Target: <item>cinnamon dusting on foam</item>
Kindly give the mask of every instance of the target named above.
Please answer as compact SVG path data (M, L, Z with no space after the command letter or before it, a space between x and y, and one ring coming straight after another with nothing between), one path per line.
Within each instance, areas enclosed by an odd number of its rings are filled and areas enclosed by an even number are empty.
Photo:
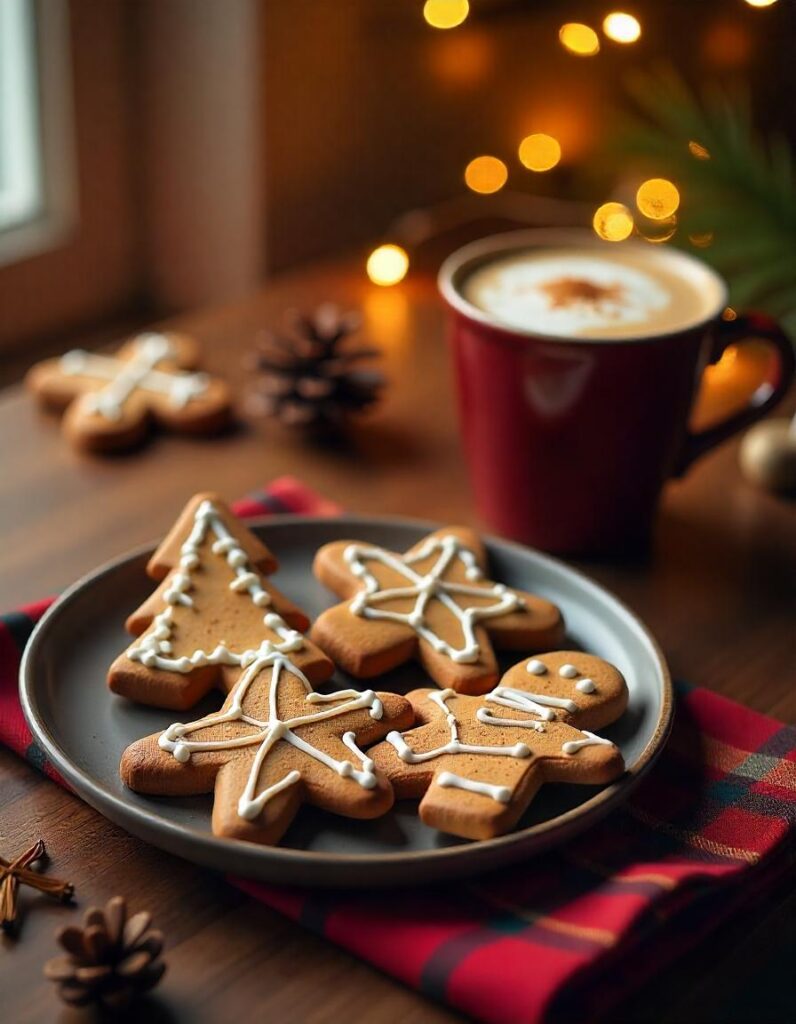
M564 277L543 283L539 287L548 297L552 309L566 308L586 303L600 309L605 314L611 315L612 311L610 307L622 303L624 295L622 286L618 284L608 285L601 285L585 279L573 277ZM605 308L607 303L609 308Z

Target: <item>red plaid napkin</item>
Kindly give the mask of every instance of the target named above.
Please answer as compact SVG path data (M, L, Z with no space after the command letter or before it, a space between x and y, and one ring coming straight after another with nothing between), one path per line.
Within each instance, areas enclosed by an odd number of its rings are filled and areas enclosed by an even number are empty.
M409 888L397 893L309 890L233 881L242 889L416 989L486 1022L572 1021L577 1013L591 1020L607 1012L648 977L693 946L770 883L785 867L787 841L796 806L796 730L705 690L679 686L674 731L663 755L625 807L564 848L478 879L423 890ZM0 741L55 778L24 724L16 693L19 657L31 630L50 602L46 600L0 618ZM278 512L335 514L340 509L292 479L282 479L234 506L242 517Z

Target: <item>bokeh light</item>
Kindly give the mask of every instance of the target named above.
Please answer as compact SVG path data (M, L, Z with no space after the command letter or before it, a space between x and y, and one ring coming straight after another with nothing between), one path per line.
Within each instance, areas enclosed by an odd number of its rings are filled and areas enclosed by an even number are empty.
M708 160L711 158L709 150L698 142L691 140L688 144L688 148L691 155L700 160Z
M559 31L559 38L563 46L572 54L584 57L596 55L600 49L600 43L596 32L590 26L580 23L565 23Z
M369 255L366 266L366 271L369 278L375 285L390 286L398 283L404 278L408 270L409 264L408 255L404 249L394 244L385 244L378 247Z
M641 34L641 25L637 18L627 13L621 12L612 12L604 18L602 25L605 35L613 41L624 44L629 44L637 41Z
M431 71L442 84L448 87L458 89L471 89L477 87L489 73L495 62L495 50L494 41L486 32L476 28L464 27L460 32L450 33L435 33L428 54Z
M518 152L520 161L527 169L538 172L543 172L551 169L557 165L561 158L561 147L557 139L550 135L542 133L535 133L526 137L521 141Z
M704 56L709 63L725 68L740 68L748 64L751 57L753 45L751 34L747 32L742 24L729 19L719 21L709 27L703 42Z
M469 14L469 0L426 0L423 9L423 17L430 26L440 29L448 29L453 28L463 23Z
M680 204L680 195L678 189L671 181L661 178L652 178L642 183L636 194L636 201L638 208L644 216L654 220L661 220L671 217L676 211Z
M617 202L608 202L603 204L596 210L592 221L594 230L599 237L607 241L618 242L627 239L634 230L634 221L632 213L624 204Z
M499 191L506 182L508 175L507 167L503 161L493 156L483 155L475 158L468 163L464 173L465 182L472 191L483 194L489 194Z
M746 3L750 6L756 8L763 8L771 6L778 1L776 0L746 0Z

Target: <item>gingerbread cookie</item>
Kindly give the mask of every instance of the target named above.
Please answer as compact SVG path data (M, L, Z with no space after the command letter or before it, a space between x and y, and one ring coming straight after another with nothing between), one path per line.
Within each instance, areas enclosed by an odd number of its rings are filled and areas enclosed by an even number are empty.
M278 568L273 555L233 514L216 494L199 494L190 499L173 528L150 559L146 572L161 585L127 620L127 629L137 638L112 665L107 679L111 690L130 699L163 708L182 710L191 707L214 686L226 691L237 681L241 669L255 662L262 650L288 652L297 668L315 684L329 679L335 667L321 651L300 634L310 625L306 614L264 579Z
M33 366L26 377L26 384L46 407L65 411L62 422L63 432L77 447L93 451L110 451L131 447L142 439L152 421L164 428L180 433L208 433L216 431L228 422L232 410L228 388L224 382L205 373L189 372L197 363L198 345L186 335L147 333L133 338L112 355L73 350L59 358L46 360Z
M405 728L412 723L412 706L403 698L393 694L349 690L328 694L316 693L289 653L267 642L242 672L220 711L186 724L174 724L164 731L133 743L123 754L120 770L123 781L136 792L161 795L181 795L214 792L212 827L215 835L268 844L279 842L303 801L351 818L374 818L388 811L394 799L390 784L362 748L385 735L391 729Z
M486 693L497 681L499 673L493 647L531 652L560 644L564 633L562 614L554 604L539 597L514 590L486 578L486 550L475 533L463 527L448 527L431 534L403 555L357 541L338 541L320 548L313 564L317 578L346 601L324 612L313 626L311 636L338 665L357 678L371 678L416 657L439 686L470 694Z
M513 666L491 692L480 697L459 695L452 690L416 690L407 695L414 708L417 725L407 732L394 731L368 754L392 782L397 798L420 798L419 815L426 824L451 834L472 839L490 838L513 829L540 786L547 781L595 784L609 783L623 772L623 758L617 746L591 732L619 718L627 704L627 687L619 670L596 656L567 651L543 654Z

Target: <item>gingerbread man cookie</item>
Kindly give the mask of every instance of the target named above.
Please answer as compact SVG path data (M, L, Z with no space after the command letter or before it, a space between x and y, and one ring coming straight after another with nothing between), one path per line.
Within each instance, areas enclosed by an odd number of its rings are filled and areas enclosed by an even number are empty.
M238 679L241 669L255 662L261 650L290 653L292 661L314 684L329 679L335 667L321 651L300 634L310 625L306 614L263 578L278 569L274 555L237 519L216 494L207 493L194 495L147 565L147 574L161 585L127 620L127 629L137 638L109 669L108 682L111 690L137 702L178 710L190 708L214 686L227 691Z
M281 839L303 801L351 818L377 818L391 808L394 798L390 784L362 748L394 729L406 728L412 721L412 709L408 701L398 695L351 690L327 694L316 693L289 653L267 642L242 672L220 711L186 724L173 724L165 731L133 743L123 754L120 770L123 781L135 791L148 794L181 795L214 792L212 828L216 835L273 845Z
M620 671L596 656L567 651L543 654L513 666L491 692L479 697L459 695L452 690L417 690L407 695L415 710L416 726L408 732L395 731L368 752L376 765L392 782L397 798L420 798L419 815L426 824L451 834L472 839L490 838L513 829L542 783L550 781L596 784L607 783L621 775L625 764L617 746L591 732L619 718L627 704L627 688Z
M147 333L133 338L112 355L73 350L59 358L46 360L33 366L26 378L27 385L45 406L58 410L66 410L62 422L63 433L78 447L93 451L119 450L136 444L144 437L152 421L169 430L185 433L208 433L216 431L228 422L232 410L228 388L224 382L205 373L193 372L198 356L198 345L186 335Z
M539 597L514 590L486 578L487 553L477 534L463 527L449 527L432 533L403 555L357 541L340 541L324 545L315 556L314 569L317 578L346 601L325 611L313 626L311 636L338 665L357 678L372 678L416 656L437 685L472 695L486 692L497 682L499 671L493 648L533 651L560 644L564 632L562 614L554 604Z

